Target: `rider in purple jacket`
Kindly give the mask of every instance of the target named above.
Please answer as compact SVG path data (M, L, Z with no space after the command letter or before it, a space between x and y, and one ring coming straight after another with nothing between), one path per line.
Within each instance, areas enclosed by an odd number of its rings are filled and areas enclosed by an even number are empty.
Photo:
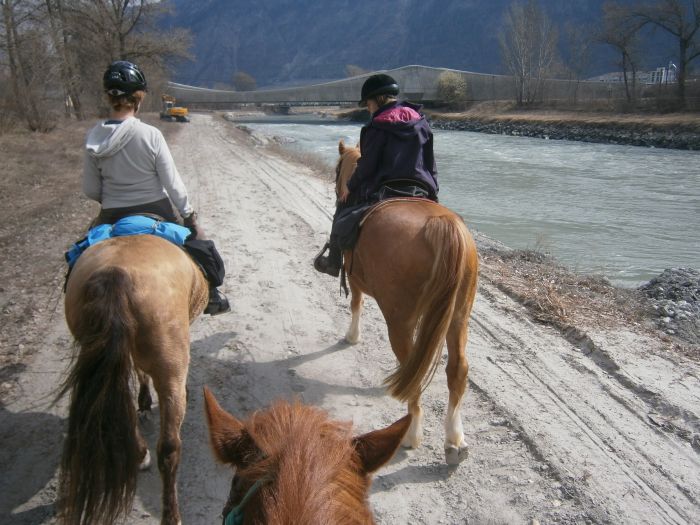
M398 179L411 180L423 185L433 198L438 192L438 185L436 177L436 168L433 153L433 136L425 117L419 113L421 107L410 103L393 101L388 102L373 113L371 122L362 128L360 138L361 156L356 170L348 184L350 193L365 201L386 182Z
M390 196L407 195L422 197L437 201L438 185L433 149L433 134L420 106L395 100L400 90L393 77L383 74L369 76L362 87L360 106L366 106L372 116L370 122L362 128L360 139L361 156L356 169L348 184L348 193L341 193L334 218L330 240L314 260L314 269L338 277L342 263L341 247L338 241L339 216L346 216L355 209L359 209ZM330 249L328 256L324 256L326 249Z

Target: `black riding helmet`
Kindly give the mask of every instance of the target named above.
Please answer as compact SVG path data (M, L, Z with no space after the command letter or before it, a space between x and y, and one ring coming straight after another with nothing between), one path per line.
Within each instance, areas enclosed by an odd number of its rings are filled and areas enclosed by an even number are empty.
M145 77L137 65L127 61L114 61L106 70L103 77L103 85L106 92L112 96L129 95L140 90L147 91L147 83Z
M383 95L389 95L396 96L399 92L399 87L395 79L388 75L384 74L376 74L367 78L362 87L361 92L361 99L358 104L358 105L363 107L366 106L367 100L376 96Z

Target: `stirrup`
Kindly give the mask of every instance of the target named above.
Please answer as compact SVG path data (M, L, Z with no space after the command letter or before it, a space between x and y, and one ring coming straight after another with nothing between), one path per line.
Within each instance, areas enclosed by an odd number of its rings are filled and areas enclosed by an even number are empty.
M318 255L314 261L314 267L316 271L330 275L334 277L338 277L340 273L340 267L333 264L328 256Z
M230 304L228 300L225 295L220 292L214 287L210 292L209 301L204 311L205 314L208 314L213 316L229 312L231 309Z
M322 257L327 250L329 250L330 246L330 242L326 242L322 248L314 258L314 263L321 257Z

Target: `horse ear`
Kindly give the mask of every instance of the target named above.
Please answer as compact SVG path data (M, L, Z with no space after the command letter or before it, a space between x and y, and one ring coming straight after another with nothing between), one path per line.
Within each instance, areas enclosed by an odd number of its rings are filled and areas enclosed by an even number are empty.
M377 470L391 459L399 446L402 439L410 426L411 420L411 415L409 414L386 428L368 433L354 438L353 443L355 449L360 459L363 470L365 474L369 474Z
M343 140L341 139L340 139L338 147L339 151L340 156L341 155L344 153L345 149L345 145Z
M205 385L204 390L205 408L209 429L211 442L215 455L219 461L236 465L240 464L246 452L246 443L249 439L245 439L242 422L227 412L219 405L212 392Z

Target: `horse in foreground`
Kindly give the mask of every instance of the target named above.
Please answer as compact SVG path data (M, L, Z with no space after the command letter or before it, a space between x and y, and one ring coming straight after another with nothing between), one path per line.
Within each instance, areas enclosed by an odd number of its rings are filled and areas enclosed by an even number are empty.
M211 443L217 459L236 468L228 499L223 510L223 525L248 523L301 524L374 524L367 500L371 474L391 459L410 423L410 415L385 428L352 439L349 424L333 421L320 409L298 403L278 402L268 409L256 412L245 421L241 421L222 409L211 392L204 387L205 409L209 426Z
M141 383L139 410L150 410L149 375L158 395L160 410L160 435L157 447L158 464L163 486L161 523L171 525L180 524L176 485L176 475L180 459L180 428L185 414L190 342L189 325L205 308L208 295L208 285L202 272L182 249L152 234L113 238L88 248L76 263L67 282L65 301L65 313L68 326L75 340L77 352L60 395L70 392L68 430L61 462L58 502L61 522L70 525L115 522L129 512L135 491L139 467L146 467L150 461L147 445L139 431L135 404L131 394L131 380L135 370Z
M391 199L382 202L365 216L357 242L353 249L344 251L344 266L350 285L352 320L345 339L353 344L360 340L360 319L364 293L375 299L386 321L391 346L399 362L398 369L385 380L391 395L408 403L408 411L414 417L404 440L404 446L418 448L422 439L422 411L419 398L435 373L445 339L448 347L448 359L446 369L449 399L445 423L445 451L447 464L457 464L468 456L460 413L460 406L467 382L468 364L465 350L468 336L468 323L476 292L478 268L478 257L474 240L459 216L447 208L427 199ZM339 143L339 159L337 167L336 194L349 181L360 157L360 148L346 147L341 139Z

